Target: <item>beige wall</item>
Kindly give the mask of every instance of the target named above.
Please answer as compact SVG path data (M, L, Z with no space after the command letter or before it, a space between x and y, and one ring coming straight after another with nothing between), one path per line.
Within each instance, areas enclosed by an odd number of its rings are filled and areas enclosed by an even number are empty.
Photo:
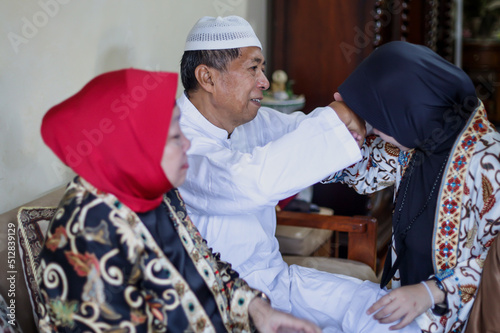
M2 0L0 4L0 157L0 213L32 200L53 189L66 183L73 175L42 142L39 132L42 117L48 109L77 91L89 80L100 73L124 67L172 71L178 71L185 38L192 25L203 15L216 16L239 15L244 17L254 26L266 49L266 0L29 0Z

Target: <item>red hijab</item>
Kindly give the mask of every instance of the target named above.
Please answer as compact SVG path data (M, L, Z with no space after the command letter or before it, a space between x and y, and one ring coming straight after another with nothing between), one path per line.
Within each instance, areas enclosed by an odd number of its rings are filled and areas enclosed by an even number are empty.
M50 109L43 118L41 130L43 140L61 160L83 178L101 191L113 194L123 203L136 212L145 212L156 208L161 202L163 194L169 191L172 187L161 166L161 162L175 102L178 75L174 73L160 72L152 72L134 69L125 69L102 74L92 80L73 96Z

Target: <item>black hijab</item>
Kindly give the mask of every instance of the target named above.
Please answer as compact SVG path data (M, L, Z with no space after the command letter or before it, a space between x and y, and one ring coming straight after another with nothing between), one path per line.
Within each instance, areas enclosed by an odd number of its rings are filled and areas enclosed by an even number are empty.
M439 189L450 151L471 113L477 106L478 101L472 81L462 70L439 56L427 47L398 41L386 44L373 51L356 69L338 89L347 105L376 129L392 137L404 146L415 150L399 187L393 215L393 228L396 251L398 258L393 267L390 251L386 259L381 285L385 287L399 267L402 285L414 284L427 279L430 275L434 274L432 244L435 214Z

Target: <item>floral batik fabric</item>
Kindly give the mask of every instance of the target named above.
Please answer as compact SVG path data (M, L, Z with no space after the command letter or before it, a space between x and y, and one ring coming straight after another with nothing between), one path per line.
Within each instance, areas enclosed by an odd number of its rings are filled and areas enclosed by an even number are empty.
M441 317L434 315L430 309L416 319L423 332L461 332L465 325L474 301L484 262L491 244L500 231L500 178L498 174L500 167L500 134L488 120L482 104L472 114L466 126L455 143L447 163L440 187L435 215L433 237L433 265L435 274L442 282L447 292L447 300L449 311ZM403 175L412 156L412 151L404 152L377 137L372 136L367 138L362 148L363 158L360 162L328 178L323 182L341 182L351 185L358 193L369 194L389 186L395 186L395 196ZM399 275L397 271L392 280L392 289L400 286ZM393 239L392 250L392 262L397 259Z
M45 332L91 331L96 332L214 332L222 330L234 332L251 331L247 308L250 302L259 292L249 287L227 263L220 261L218 256L212 253L187 215L184 204L177 190L172 190L164 197L164 204L182 245L199 274L196 278L202 279L211 292L224 326L215 327L207 314L205 304L189 286L190 276L183 276L160 248L147 228L135 213L110 194L101 192L78 176L68 187L50 226L42 253L38 280L41 292L40 317L39 328Z

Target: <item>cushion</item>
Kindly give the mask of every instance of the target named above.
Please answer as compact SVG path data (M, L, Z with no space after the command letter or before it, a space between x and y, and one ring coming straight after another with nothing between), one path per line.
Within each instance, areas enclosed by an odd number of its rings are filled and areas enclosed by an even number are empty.
M368 280L379 284L379 280L372 268L365 264L357 261L341 258L319 257L286 256L282 256L285 262L290 265L297 265L311 268L335 274L340 274L345 275L363 280Z
M9 333L23 333L15 318L15 303L12 305L8 304L0 293L0 332ZM14 312L8 307L12 307Z
M33 312L34 320L38 325L39 313L39 309L38 305L40 298L39 286L37 280L37 272L40 261L40 254L43 247L45 238L49 224L57 209L56 207L21 207L18 213L18 233L19 251L22 261L24 275L29 294Z
M276 229L276 237L279 243L280 253L285 254L306 256L310 255L331 238L333 231L329 230L316 229L312 228L290 226L278 225Z
M312 254L321 246L331 239L333 232L334 231L315 228L299 227L295 226L277 225L275 234L279 243L280 253L288 255L308 256ZM317 214L324 215L333 215L333 210L325 207L319 207L320 210Z

